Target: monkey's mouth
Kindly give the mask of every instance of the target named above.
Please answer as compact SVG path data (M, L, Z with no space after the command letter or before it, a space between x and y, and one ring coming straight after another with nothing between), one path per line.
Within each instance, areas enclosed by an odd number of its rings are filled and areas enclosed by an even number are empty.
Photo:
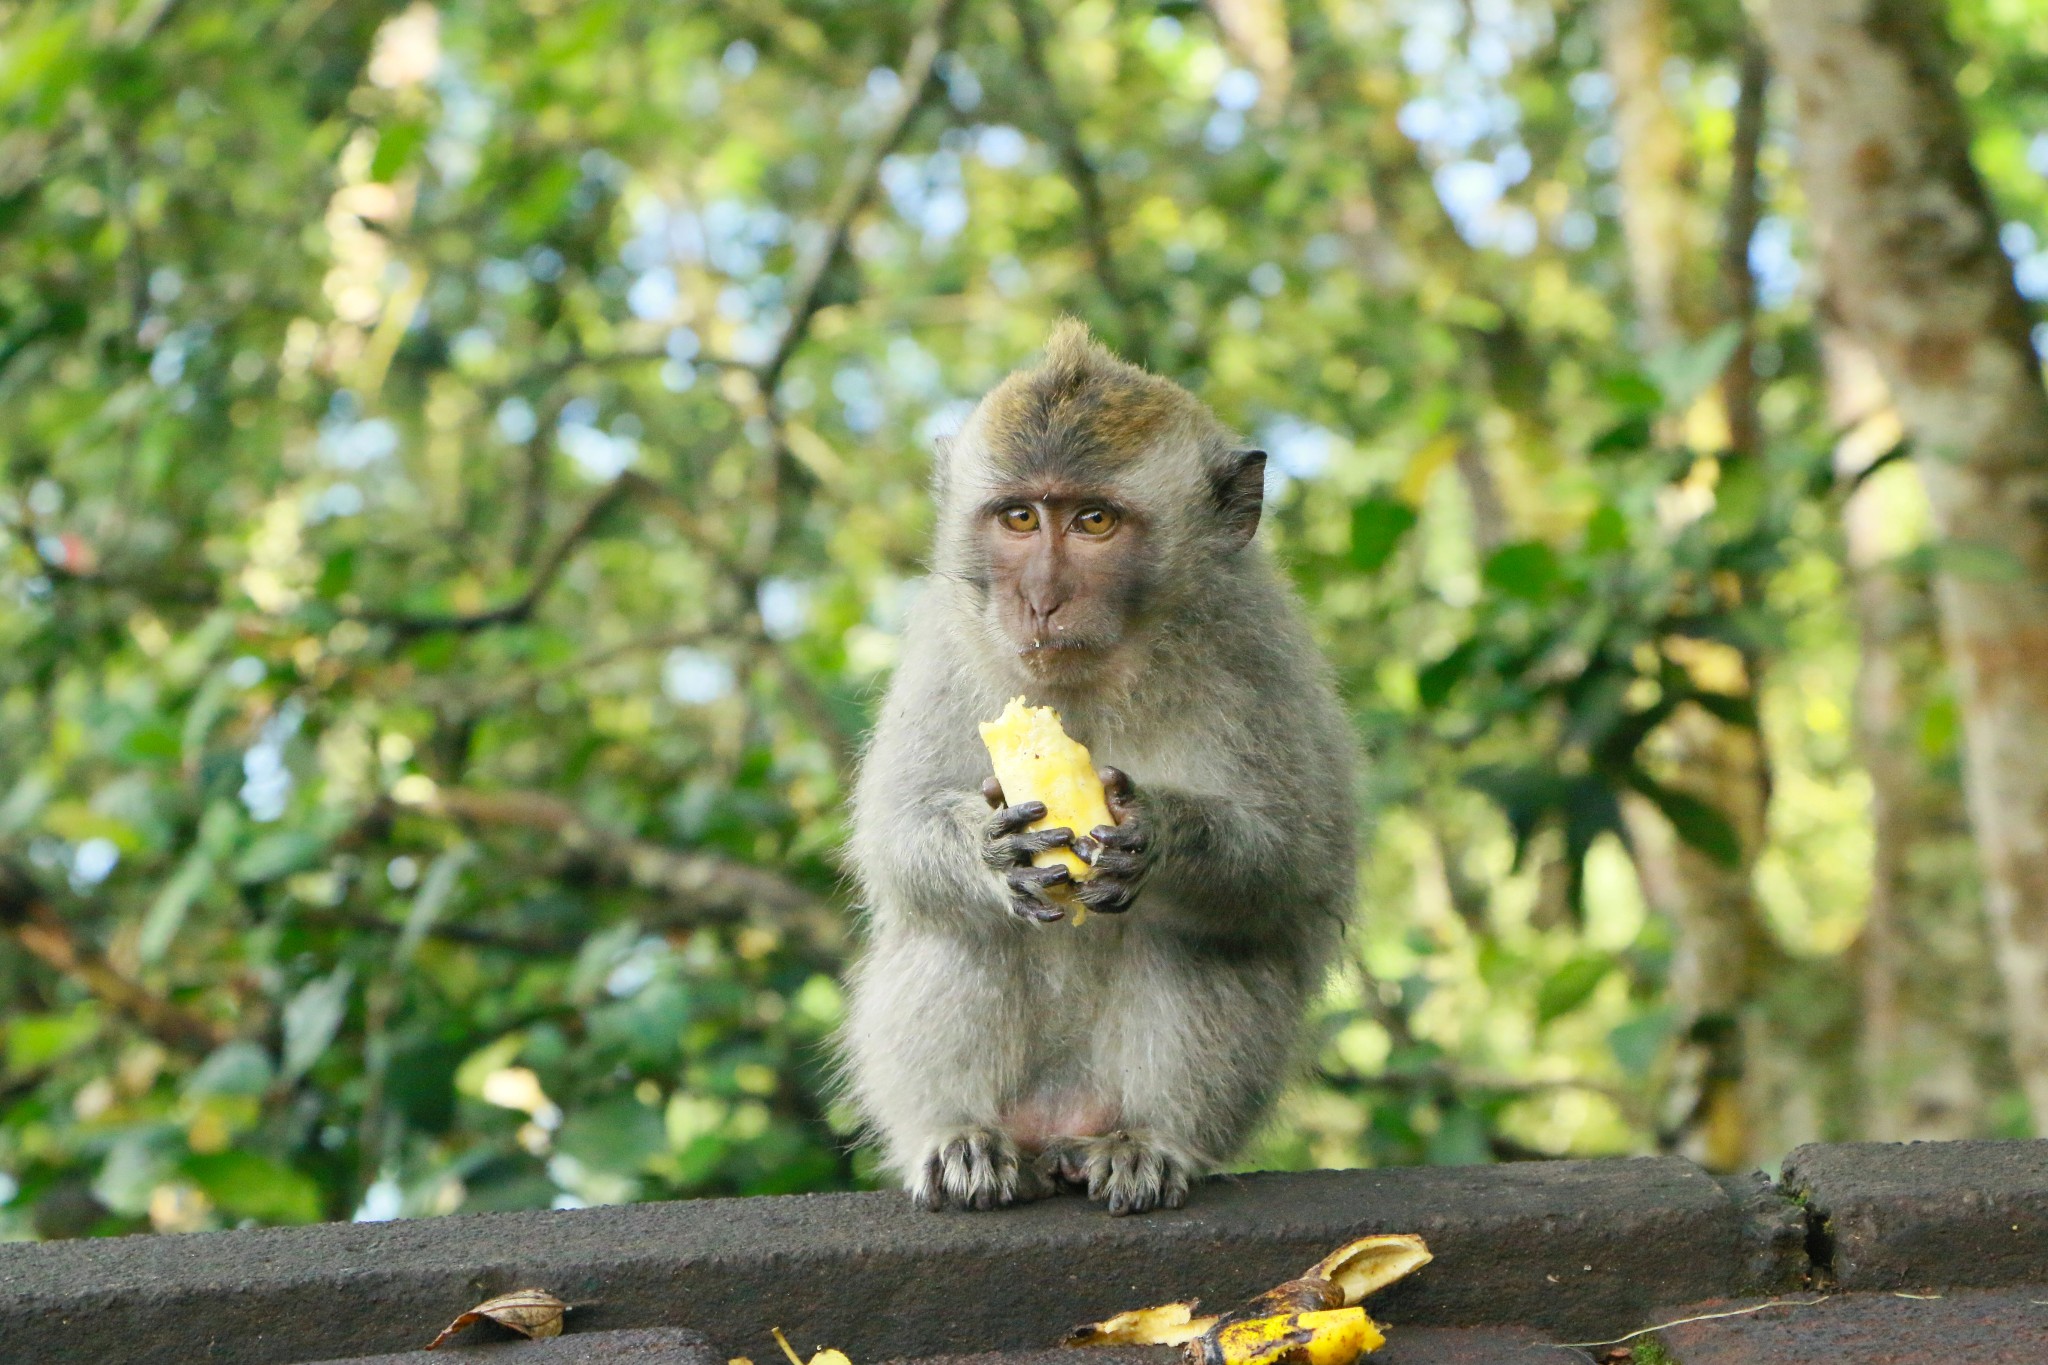
M1034 671L1061 670L1090 665L1104 653L1112 642L1091 636L1060 635L1054 637L1027 641L1017 647L1016 654L1025 667Z

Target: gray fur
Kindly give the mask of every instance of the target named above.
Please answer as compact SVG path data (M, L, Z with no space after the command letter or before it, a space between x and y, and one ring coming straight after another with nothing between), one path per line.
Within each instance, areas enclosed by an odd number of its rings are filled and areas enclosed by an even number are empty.
M1047 364L993 393L939 456L939 528L931 578L910 615L901 658L854 793L851 856L868 913L868 946L852 970L849 1016L840 1041L848 1088L889 1169L927 1207L990 1207L1077 1183L1118 1213L1180 1203L1191 1182L1237 1152L1289 1076L1299 1030L1352 909L1355 864L1351 732L1295 603L1262 545L1235 546L1214 504L1215 481L1236 445L1201 403L1172 387L1169 420L1138 423L1146 449L1115 451L1115 423L1097 423L1081 475L1108 483L1147 516L1148 588L1138 619L1105 677L1052 684L1028 672L990 612L987 566L977 558L979 508L1016 464L1016 431L991 430L991 414L1018 410L1015 388L1083 376L1113 398L1118 384L1164 385L1068 334L1056 335ZM1155 868L1128 914L1036 926L1012 914L1003 880L980 857L990 812L978 791L990 768L977 728L1017 694L1058 708L1068 731L1132 778L1156 847Z

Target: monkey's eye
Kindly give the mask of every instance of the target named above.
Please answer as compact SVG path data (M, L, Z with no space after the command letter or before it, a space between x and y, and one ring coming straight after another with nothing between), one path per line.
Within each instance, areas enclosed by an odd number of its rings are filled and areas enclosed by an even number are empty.
M1073 520L1072 529L1081 534L1089 536L1103 536L1114 530L1118 523L1118 516L1109 509L1101 507L1087 507L1078 512Z
M1021 533L1030 533L1039 528L1039 514L1035 508L1026 504L1016 504L1003 508L998 514L998 519L1007 529Z

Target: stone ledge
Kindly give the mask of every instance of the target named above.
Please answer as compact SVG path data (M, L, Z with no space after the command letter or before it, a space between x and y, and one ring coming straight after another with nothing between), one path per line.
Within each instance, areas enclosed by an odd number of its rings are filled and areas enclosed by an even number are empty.
M409 1352L474 1301L517 1288L541 1285L576 1305L571 1333L689 1326L725 1350L766 1360L766 1328L780 1325L796 1343L832 1343L860 1362L960 1350L1041 1350L1073 1324L1142 1304L1192 1296L1223 1306L1293 1275L1344 1240L1371 1232L1421 1232L1438 1260L1372 1304L1388 1323L1438 1327L1512 1323L1581 1340L1638 1326L1654 1306L1753 1291L1756 1236L1743 1205L1697 1167L1673 1157L1475 1167L1258 1175L1204 1184L1183 1211L1116 1220L1072 1198L990 1214L919 1214L897 1193L694 1201L597 1209L0 1247L0 1309L9 1356L50 1365L176 1360L265 1365Z
M1955 1142L1818 1144L1797 1148L1784 1162L1784 1190L1807 1208L1812 1258L1834 1285L1847 1289L1927 1291L1946 1288L2003 1286L2048 1281L2048 1140Z

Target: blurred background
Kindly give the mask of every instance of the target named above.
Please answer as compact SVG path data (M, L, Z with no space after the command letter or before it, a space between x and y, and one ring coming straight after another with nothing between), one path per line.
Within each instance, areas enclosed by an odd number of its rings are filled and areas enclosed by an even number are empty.
M853 920L838 858L848 780L920 577L929 444L1070 312L1126 356L1188 384L1272 453L1267 537L1302 592L1370 754L1360 915L1316 1020L1313 1057L1245 1167L1461 1162L1672 1151L1743 1171L1814 1138L2027 1134L1959 780L1959 718L1929 594L1938 573L2018 571L1939 540L1881 381L1830 321L1793 163L1792 112L1738 6L1719 0L925 0L518 0L0 0L0 1237L64 1236L858 1187L872 1178L828 1075ZM2020 294L2048 297L2048 13L2028 0L1953 0L1954 76Z

